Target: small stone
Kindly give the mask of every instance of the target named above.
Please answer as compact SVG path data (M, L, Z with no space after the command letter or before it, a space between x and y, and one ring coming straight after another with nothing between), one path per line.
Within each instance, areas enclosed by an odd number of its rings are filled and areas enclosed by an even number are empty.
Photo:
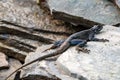
M9 65L7 59L6 61L7 57L4 53L1 53L0 51L0 71L2 69L9 68Z

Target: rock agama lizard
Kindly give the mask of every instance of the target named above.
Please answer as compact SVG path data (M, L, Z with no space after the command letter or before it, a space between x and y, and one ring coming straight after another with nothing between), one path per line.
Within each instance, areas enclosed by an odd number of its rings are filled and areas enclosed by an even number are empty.
M31 64L39 60L40 61L46 59L46 58L55 56L62 53L68 49L71 45L77 45L78 48L79 46L78 50L80 50L84 52L85 52L88 50L80 47L84 46L87 42L88 41L98 41L105 42L109 40L105 39L101 39L95 38L95 34L99 33L102 29L103 27L104 26L96 25L92 27L92 28L78 32L75 33L70 36L65 40L61 41L59 41L55 44L53 45L59 47L53 52L51 54L47 54L34 60L30 62L25 64L19 68L17 69L12 73L4 80L6 80L13 74L24 67L26 67L26 66Z

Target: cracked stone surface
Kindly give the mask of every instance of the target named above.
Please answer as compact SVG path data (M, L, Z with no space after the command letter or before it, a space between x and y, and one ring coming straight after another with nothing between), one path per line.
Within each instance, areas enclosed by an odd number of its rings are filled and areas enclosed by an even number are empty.
M47 15L44 13L43 12L42 8L41 10L40 8L37 4L36 0L0 0L0 19L5 20L10 22L15 23L22 26L29 28L34 28L46 30L58 32L62 32L71 33L75 31L71 29L68 28L70 27L65 27L65 26L60 24L62 23L56 20L51 20L49 15ZM45 37L55 39L53 40L58 40L65 37L66 36L61 35L60 34L58 38L58 35L51 34L47 34L40 32L39 31L39 35L41 35ZM34 32L37 34L38 34L38 32ZM60 26L57 26L58 25Z

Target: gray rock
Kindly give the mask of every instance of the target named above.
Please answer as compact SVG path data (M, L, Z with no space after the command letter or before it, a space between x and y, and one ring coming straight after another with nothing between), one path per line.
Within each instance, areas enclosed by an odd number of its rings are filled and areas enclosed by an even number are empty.
M42 12L44 11L37 5L36 0L0 0L0 19L5 20L10 22L15 23L19 25L23 26L27 28L34 28L46 30L56 32L62 32L71 33L75 32L75 30L69 29L63 25L60 24L62 23L56 20L51 20L49 15L44 15L46 14ZM49 34L44 33L40 31L33 31L33 33L34 33L41 36L55 40L58 40L67 36L61 35L60 34L58 38L58 35L47 33ZM38 42L35 42L28 40L21 39L21 40L30 44L36 44L38 47ZM56 27L57 23L59 26L60 27Z
M6 77L11 73L21 66L23 65L17 60L15 59L9 59L9 63L10 67L9 69L0 70L0 80L5 80ZM14 76L16 75L14 75L12 76L7 80L14 80Z
M4 45L4 44L0 42L0 51L4 53L4 54L8 56L13 57L23 62L24 62L25 58L27 54L27 53L19 50L12 47L10 47L6 45Z
M99 23L112 25L116 24L120 22L120 16L119 11L116 6L109 1L107 0L58 0L60 1L56 0L48 0L48 4L49 4L51 10L54 9L58 11L60 11L73 15L83 17L85 19L89 19L87 20L93 21Z
M109 42L104 42L106 43L100 42L94 42L92 41L88 42L87 47L84 47L90 50L90 53L88 54L82 52L78 53L75 48L75 47L70 48L70 49L65 52L58 58L57 63L58 68L66 74L73 77L77 78L81 78L81 76L86 80L120 80L120 53L119 55L120 47L120 28L115 27L111 26L104 26L103 30L101 31L102 32L95 37L100 38L104 38L109 40Z

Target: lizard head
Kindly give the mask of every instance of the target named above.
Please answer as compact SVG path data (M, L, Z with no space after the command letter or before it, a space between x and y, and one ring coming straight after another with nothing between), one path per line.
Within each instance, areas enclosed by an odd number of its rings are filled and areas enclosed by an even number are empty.
M95 25L90 29L96 33L99 33L103 28L103 26L99 25Z

